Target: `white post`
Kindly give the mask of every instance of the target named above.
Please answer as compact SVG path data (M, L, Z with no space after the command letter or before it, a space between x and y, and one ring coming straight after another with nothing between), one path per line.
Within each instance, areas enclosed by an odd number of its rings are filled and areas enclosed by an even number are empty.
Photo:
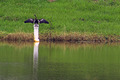
M39 35L39 25L38 24L34 24L34 40L35 42L39 42L39 37L38 39Z

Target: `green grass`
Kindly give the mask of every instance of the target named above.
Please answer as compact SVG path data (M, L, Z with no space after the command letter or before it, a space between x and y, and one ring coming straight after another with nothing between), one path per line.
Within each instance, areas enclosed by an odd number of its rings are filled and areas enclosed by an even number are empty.
M0 32L13 33L18 32L33 33L33 24L25 24L24 21L29 18L34 18L34 14L36 14L38 18L43 18L47 20L52 23L51 27L52 33L56 33L55 34L66 32L65 33L75 32L82 33L92 33L106 35L120 35L120 0L115 0L117 1L112 0L108 0L104 1L105 0L99 0L96 2L93 0L56 0L56 1L51 3L46 0L4 0L0 0ZM40 33L48 33L50 28L50 25L46 24L41 24L39 28Z

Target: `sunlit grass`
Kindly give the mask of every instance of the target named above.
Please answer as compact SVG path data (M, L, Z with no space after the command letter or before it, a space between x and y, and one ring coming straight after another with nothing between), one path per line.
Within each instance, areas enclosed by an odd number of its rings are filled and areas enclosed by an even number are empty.
M43 18L47 20L53 24L51 25L45 24L41 24L39 28L39 30L40 34L45 33L49 33L50 31L50 26L51 28L51 32L54 33L64 33L62 32L68 33L72 32L87 33L92 33L106 35L120 35L120 12L120 2L119 0L115 1L109 0L105 1L101 0L96 1L94 0L57 0L54 2L50 3L46 0L36 0L32 1L26 0L0 0L0 31L6 32L9 33L21 32L32 33L33 31L33 24L25 24L24 21L29 18L34 18L34 16L32 15L36 14L38 18Z

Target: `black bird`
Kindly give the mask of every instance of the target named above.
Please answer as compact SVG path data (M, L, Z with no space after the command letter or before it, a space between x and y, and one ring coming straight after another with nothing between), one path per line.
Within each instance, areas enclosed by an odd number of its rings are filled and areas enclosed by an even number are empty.
M44 23L49 24L49 22L44 19L37 19L36 15L34 15L35 17L35 19L33 19L31 18L23 22L26 23L34 23L36 24L41 23L39 24Z

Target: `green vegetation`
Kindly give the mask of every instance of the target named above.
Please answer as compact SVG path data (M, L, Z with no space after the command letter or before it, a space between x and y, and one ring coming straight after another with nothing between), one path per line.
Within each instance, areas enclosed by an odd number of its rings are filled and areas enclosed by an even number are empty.
M120 0L57 0L54 2L49 2L46 0L4 0L0 0L0 33L14 33L18 32L33 33L33 24L25 24L24 21L29 18L34 18L34 14L36 14L38 18L43 18L51 22L51 25L45 24L41 24L39 28L40 34L49 33L50 31L50 26L51 28L51 32L54 34L59 34L75 32L82 34L93 34L112 35L120 35Z

